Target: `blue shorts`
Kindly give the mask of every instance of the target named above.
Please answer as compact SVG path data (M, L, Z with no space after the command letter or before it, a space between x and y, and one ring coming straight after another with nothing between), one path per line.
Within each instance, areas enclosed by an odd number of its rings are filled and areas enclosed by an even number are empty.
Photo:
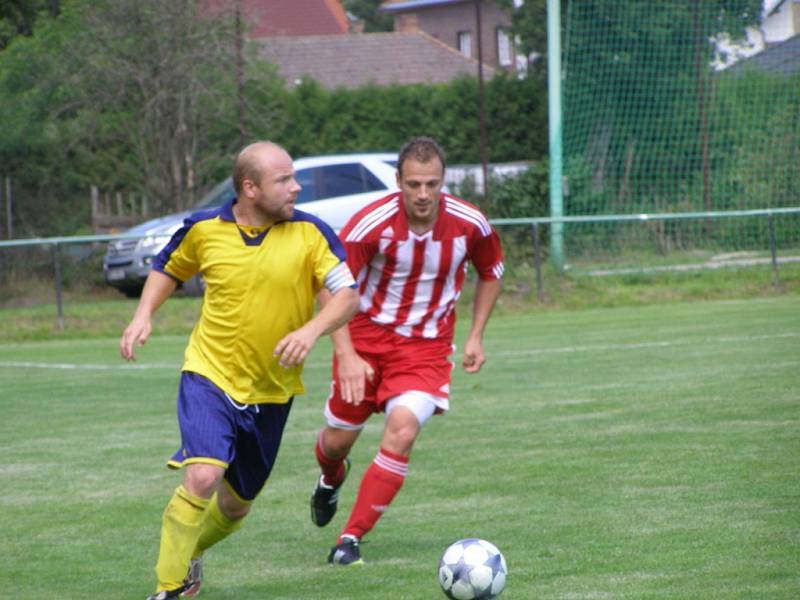
M224 478L242 501L253 501L266 482L275 463L283 431L291 408L292 398L285 404L239 404L209 380L195 372L183 371L181 378L177 402L178 421L181 434L181 447L167 463L169 467L177 469L191 463L201 463L218 465L225 469Z

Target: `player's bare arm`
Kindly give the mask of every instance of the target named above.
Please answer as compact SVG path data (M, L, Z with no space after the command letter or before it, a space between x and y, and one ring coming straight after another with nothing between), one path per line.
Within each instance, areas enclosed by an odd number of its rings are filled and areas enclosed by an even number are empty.
M374 376L374 368L355 351L347 327L342 327L331 335L334 342L334 349L337 359L338 367L337 374L342 398L347 402L356 405L360 404L364 398L366 380L372 380Z
M134 346L143 347L152 332L151 317L164 301L173 293L177 286L177 282L168 276L158 271L150 271L141 295L139 303L131 321L124 331L119 344L120 356L129 361L136 361Z
M357 405L361 403L364 397L365 383L367 379L372 380L374 373L373 367L357 353L354 347L347 327L343 326L331 333L331 337L338 364L337 376L341 390L342 398L347 402ZM331 293L324 289L319 292L318 297L321 307L331 299Z
M473 307L472 324L465 345L462 366L467 373L477 373L486 361L483 349L483 337L484 331L502 288L501 280L479 280L476 286L476 292Z
M319 337L337 330L354 316L358 308L358 296L356 290L348 287L336 291L322 307L315 317L298 329L288 334L277 343L273 354L279 359L280 365L286 368L300 364L305 360Z

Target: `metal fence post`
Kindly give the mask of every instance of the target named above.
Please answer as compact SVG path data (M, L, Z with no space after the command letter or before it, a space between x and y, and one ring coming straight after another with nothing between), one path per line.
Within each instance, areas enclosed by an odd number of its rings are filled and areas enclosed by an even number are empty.
M55 286L57 310L57 322L59 330L64 330L64 323L62 299L62 281L59 254L59 247L58 243L54 243L51 247L55 280Z
M537 302L541 303L543 300L543 284L541 268L541 256L539 236L538 226L535 221L532 225L532 232L534 248L534 252L536 281L536 294Z
M9 240L13 239L13 228L12 205L12 195L11 178L6 176L5 181L5 199L6 221L6 236Z
M773 277L773 285L776 289L780 286L779 277L777 255L776 240L774 220L774 216L771 212L768 216L769 242L770 246Z

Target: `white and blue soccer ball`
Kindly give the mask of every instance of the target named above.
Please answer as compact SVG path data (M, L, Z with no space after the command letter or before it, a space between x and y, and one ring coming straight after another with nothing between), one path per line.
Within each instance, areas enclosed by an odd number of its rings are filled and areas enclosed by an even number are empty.
M458 540L448 547L439 562L439 582L446 596L452 600L491 600L497 597L505 587L507 572L507 566L505 558L496 546L485 540L474 538Z

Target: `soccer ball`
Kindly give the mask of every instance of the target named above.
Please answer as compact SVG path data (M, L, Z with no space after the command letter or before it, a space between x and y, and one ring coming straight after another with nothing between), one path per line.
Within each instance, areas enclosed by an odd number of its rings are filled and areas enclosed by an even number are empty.
M452 600L491 600L499 596L505 586L507 571L506 560L496 546L482 539L469 538L455 542L447 548L439 562L439 582L446 596Z

